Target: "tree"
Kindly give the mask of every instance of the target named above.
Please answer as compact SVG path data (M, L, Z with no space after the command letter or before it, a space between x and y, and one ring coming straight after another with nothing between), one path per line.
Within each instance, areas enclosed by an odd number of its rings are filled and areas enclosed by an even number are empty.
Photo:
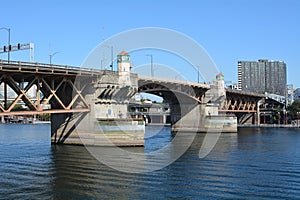
M17 104L12 108L12 111L20 111L25 109L21 106L23 105ZM14 102L8 102L7 104L7 108L9 108L12 104Z
M37 116L40 121L50 121L51 119L51 114L45 113L47 114L40 114Z
M290 115L291 119L297 119L298 115L297 117L297 111L299 114L300 110L300 100L296 100L298 101L294 101L293 104L292 104L287 107L288 113L289 111L289 117Z

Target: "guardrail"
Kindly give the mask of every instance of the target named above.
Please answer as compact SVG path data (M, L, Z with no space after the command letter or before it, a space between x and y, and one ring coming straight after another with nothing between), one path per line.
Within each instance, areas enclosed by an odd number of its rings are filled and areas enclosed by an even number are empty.
M226 92L228 92L238 94L252 96L260 97L261 98L265 97L265 95L263 94L252 92L247 91L235 90L227 88L226 87Z
M155 82L159 82L174 83L184 85L188 85L198 87L205 88L209 89L210 87L211 86L207 84L191 82L186 80L178 80L170 78L155 77L147 76L139 74L138 73L138 78L141 80Z
M0 70L14 70L23 71L48 72L52 73L57 72L62 72L66 74L98 74L102 71L98 69L88 68L84 68L71 66L65 65L48 64L35 62L26 62L16 61L0 60Z

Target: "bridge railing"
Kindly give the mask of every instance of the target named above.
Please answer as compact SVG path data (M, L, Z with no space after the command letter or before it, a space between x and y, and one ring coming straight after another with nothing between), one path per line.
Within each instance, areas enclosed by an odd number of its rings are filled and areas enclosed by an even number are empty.
M266 96L263 94L253 92L238 90L234 89L226 88L226 92L227 92L239 95L243 95L252 96L260 98L262 98Z
M90 68L84 68L71 66L65 65L48 64L35 62L12 61L4 60L0 60L0 70L3 70L4 67L8 68L11 70L20 70L18 71L27 70L43 71L48 72L61 72L65 73L86 74L91 74L98 73L102 70Z
M175 83L185 85L196 86L204 88L210 88L210 85L206 84L200 83L191 82L186 80L178 80L170 78L155 77L147 76L139 74L138 73L138 78L143 80L150 81L155 81L171 83Z

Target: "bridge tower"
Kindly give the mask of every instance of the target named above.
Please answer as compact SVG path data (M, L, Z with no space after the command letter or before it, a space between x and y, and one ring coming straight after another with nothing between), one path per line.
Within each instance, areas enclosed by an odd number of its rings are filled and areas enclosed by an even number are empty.
M226 98L226 93L224 81L224 76L222 73L218 73L220 74L216 75L216 79L214 80L212 86L211 84L210 89L207 93L206 91L205 100L204 98L205 103L211 103L215 104L219 107L221 108L225 102Z
M118 70L119 80L119 84L123 86L130 86L131 82L130 77L130 71L132 67L132 66L130 62L130 56L127 52L123 51L119 53L117 57Z
M90 82L88 92L84 97L88 104L90 109L89 113L82 117L76 124L72 123L68 123L67 128L63 126L57 131L56 138L62 138L61 136L65 129L71 129L73 125L76 125L76 129L70 133L67 139L62 143L80 144L100 146L109 146L113 145L120 146L144 146L144 141L145 125L143 119L132 119L128 112L128 106L130 98L138 91L137 75L129 73L132 67L130 61L130 56L127 52L123 51L117 55L118 71L101 70L95 78ZM54 139L54 143L61 143L61 140Z
M224 96L226 95L225 86L224 79L224 75L222 73L218 73L220 74L216 75L216 78L214 82L214 86L217 90L217 95L220 96Z

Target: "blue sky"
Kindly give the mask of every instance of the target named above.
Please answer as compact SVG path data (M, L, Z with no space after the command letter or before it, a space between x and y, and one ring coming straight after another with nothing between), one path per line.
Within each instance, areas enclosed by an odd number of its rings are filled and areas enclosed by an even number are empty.
M224 75L226 80L237 82L237 60L256 60L260 59L281 60L286 62L288 70L288 83L292 83L296 87L300 87L299 71L300 17L300 1L294 0L189 0L182 1L177 0L163 0L143 1L139 0L114 1L110 0L94 1L60 1L56 0L46 1L35 1L31 0L23 1L12 0L8 1L1 1L1 14L0 27L11 27L11 44L33 42L35 46L35 61L49 63L49 53L59 52L53 58L53 63L80 66L88 55L101 41L121 32L135 28L148 27L161 27L176 30L192 38L205 48ZM29 52L15 52L11 54L11 60L29 60ZM7 43L7 31L0 30L0 45L2 46ZM138 64L143 64L149 62L149 57L144 56L143 58L131 58L138 60ZM189 79L196 82L195 74L191 73ZM163 56L157 56L156 62L163 62ZM1 54L0 59L6 59L7 55Z

